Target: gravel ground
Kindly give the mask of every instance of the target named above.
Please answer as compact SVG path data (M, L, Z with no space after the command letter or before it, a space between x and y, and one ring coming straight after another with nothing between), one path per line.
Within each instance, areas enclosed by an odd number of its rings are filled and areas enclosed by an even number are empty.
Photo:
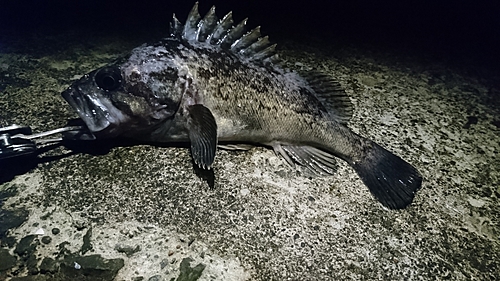
M412 205L401 211L386 210L375 200L351 168L343 162L334 176L314 177L290 167L269 148L258 147L245 152L218 151L213 175L194 169L188 150L183 147L156 147L144 145L88 144L76 154L67 148L59 147L43 154L40 160L11 161L0 164L0 235L1 243L0 280L218 280L498 280L500 269L500 204L500 157L500 75L464 60L445 60L423 53L396 51L345 44L325 44L318 40L278 40L285 66L298 69L318 68L338 79L352 100L355 110L349 128L382 145L417 167L424 177L423 186ZM43 34L4 38L0 52L0 123L28 125L38 132L62 126L76 115L59 95L69 84L83 74L103 65L141 43L143 38L116 37L99 34L64 33L55 35Z

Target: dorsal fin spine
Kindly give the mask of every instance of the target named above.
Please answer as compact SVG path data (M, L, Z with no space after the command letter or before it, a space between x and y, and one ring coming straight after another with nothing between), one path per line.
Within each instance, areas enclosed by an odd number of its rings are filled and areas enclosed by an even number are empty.
M198 8L198 2L195 3L195 4L188 15L184 28L182 35L182 38L189 41L189 40L193 40L197 38L198 24L200 22L201 16L199 15Z
M257 41L260 36L260 26L258 26L251 31L243 35L241 38L237 40L231 45L231 49L235 51L238 51L242 49L246 48L252 44Z
M272 45L267 47L263 50L255 54L252 58L252 60L263 60L273 55L275 50L276 44L274 44Z
M264 36L266 37L260 37L257 41L253 43L248 47L239 52L247 56L252 56L265 48L270 45L270 40L269 42L268 36Z
M224 16L222 20L218 23L210 37L210 44L215 45L219 44L226 34L229 28L232 26L233 22L232 16L232 12L230 12Z
M222 48L230 48L231 45L243 35L245 28L246 23L248 19L244 19L244 20L240 22L237 26L229 30L224 38L220 44Z
M198 33L197 40L201 42L205 42L210 35L211 35L215 28L217 24L217 17L215 14L215 6L212 6L208 13L205 16L200 22L198 25Z
M183 26L177 18L176 17L174 12L172 21L170 24L170 35L171 37L180 38L180 37L182 33Z
M233 23L232 12L228 13L219 21L215 13L215 6L212 6L205 16L202 19L198 11L198 2L196 2L188 15L185 25L181 24L174 14L170 27L170 33L171 37L187 41L196 41L216 46L229 51L243 59L251 61L264 61L267 63L277 61L277 55L275 55L275 50L276 44L271 45L267 36L261 38L260 25L249 32L245 33L247 20L246 18L234 27L232 27Z

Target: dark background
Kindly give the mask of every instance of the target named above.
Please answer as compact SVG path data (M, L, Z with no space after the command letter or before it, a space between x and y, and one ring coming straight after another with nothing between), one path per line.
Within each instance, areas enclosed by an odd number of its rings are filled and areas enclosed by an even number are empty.
M445 55L475 57L494 67L500 59L500 10L496 1L425 0L415 1L398 0L384 1L353 0L327 1L314 0L308 1L243 1L201 0L200 5L200 15L204 15L213 4L217 6L217 14L220 18L232 9L234 18L237 22L248 16L250 28L261 24L263 33L270 35L271 39L276 37L305 38L314 37L333 42L346 42L350 44L370 44L389 49L394 48L405 48ZM131 36L138 34L167 35L169 22L173 12L183 23L195 1L170 1L148 0L125 1L67 0L39 1L3 0L0 6L0 32L14 36L35 33L48 34L74 30L82 32L118 33Z

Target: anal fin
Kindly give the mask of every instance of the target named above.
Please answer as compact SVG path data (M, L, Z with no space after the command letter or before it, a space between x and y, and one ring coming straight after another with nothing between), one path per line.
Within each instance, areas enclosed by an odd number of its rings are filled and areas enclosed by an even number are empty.
M228 143L224 144L217 144L218 148L226 150L237 151L246 151L251 149L255 147L254 145L248 144L239 144L241 143L235 144L231 143Z
M295 162L296 163L307 168L309 170L315 174L320 175L329 175L334 174L337 169L337 163L335 158L332 154L311 146L289 145L285 145L277 144L273 146L275 152L283 156L288 163L293 166Z
M189 138L191 143L191 151L194 162L201 168L210 169L215 157L217 145L217 125L214 117L208 108L200 104L196 104L187 107L188 117L188 124L187 125Z

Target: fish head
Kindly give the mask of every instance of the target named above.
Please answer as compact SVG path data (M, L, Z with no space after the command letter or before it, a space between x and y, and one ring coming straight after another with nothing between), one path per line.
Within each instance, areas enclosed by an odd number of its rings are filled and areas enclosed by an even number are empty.
M177 111L182 97L182 89L179 85L183 83L177 74L177 69L170 65L159 65L153 61L145 60L138 62L130 58L122 63L111 64L91 72L76 81L66 90L62 94L63 98L70 104L87 126L91 133L98 138L109 138L118 136L137 137L152 131L161 125L169 126Z

